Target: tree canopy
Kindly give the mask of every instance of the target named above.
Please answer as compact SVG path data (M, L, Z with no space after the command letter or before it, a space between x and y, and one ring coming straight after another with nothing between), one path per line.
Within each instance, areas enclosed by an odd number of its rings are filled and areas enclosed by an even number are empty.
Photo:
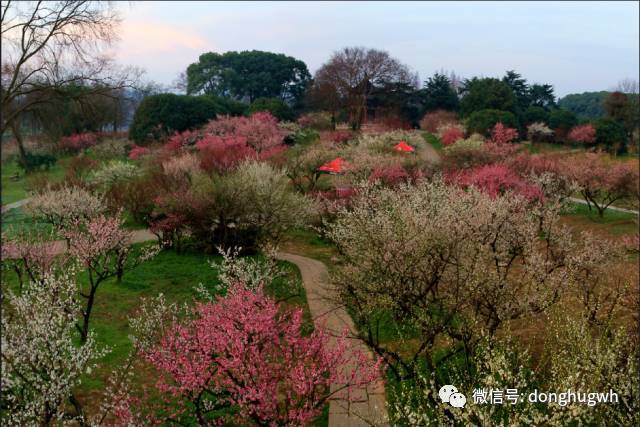
M232 51L221 54L213 52L204 53L199 58L198 62L191 64L187 69L187 94L203 94L230 97L239 100L252 102L259 98L279 98L293 105L300 102L311 77L306 65L303 61L283 54L253 50L240 52Z
M396 88L398 84L405 84L414 88L418 85L416 76L412 74L407 66L390 56L388 52L360 47L349 47L334 53L330 59L315 73L313 93L323 94L332 100L332 107L338 107L347 110L349 114L349 121L353 129L358 129L366 117L368 101L373 93L383 88Z
M495 78L475 78L465 80L463 87L461 91L463 95L461 102L461 111L463 115L467 116L474 112L481 110L490 109L508 111L516 113L518 109L517 100L515 93L507 83Z
M460 105L457 93L453 86L451 80L445 75L437 72L425 82L425 86L420 92L424 106L424 111L427 112L438 110L457 111Z
M605 116L604 104L604 100L609 93L606 91L601 91L599 92L586 92L579 94L569 94L558 100L558 105L560 108L568 110L575 114L580 120L593 120L601 118Z

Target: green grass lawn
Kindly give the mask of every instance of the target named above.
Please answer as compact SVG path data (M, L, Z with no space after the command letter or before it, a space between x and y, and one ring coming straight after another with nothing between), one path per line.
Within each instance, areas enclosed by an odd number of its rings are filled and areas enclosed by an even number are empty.
M595 207L590 211L587 205L578 203L573 203L570 211L564 213L566 216L581 220L582 228L604 228L612 234L615 235L634 234L638 232L638 215L630 213L616 211L609 209L605 210L603 217L600 218Z
M24 212L23 208L19 207L19 208L12 209L2 214L2 231L5 236L10 237L22 232L34 233L49 236L53 233L53 227L49 224L36 221L29 215Z
M2 165L0 201L3 205L15 202L28 197L28 186L30 181L34 181L40 179L45 179L52 183L62 180L64 176L66 159L60 159L47 171L36 172L26 175L23 170L19 167L15 161L3 163Z
M549 153L561 151L567 151L582 148L576 146L560 144L549 143L543 142L531 142L526 144L525 144L528 151L533 154L542 153Z

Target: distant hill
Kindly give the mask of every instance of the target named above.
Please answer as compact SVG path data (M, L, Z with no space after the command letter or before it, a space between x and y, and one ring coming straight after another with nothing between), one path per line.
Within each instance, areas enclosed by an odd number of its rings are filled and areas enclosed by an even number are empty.
M605 113L604 106L604 101L606 97L610 92L606 91L602 91L598 92L585 92L581 94L570 94L559 99L558 104L560 108L568 110L574 113L580 120L595 120L604 117Z

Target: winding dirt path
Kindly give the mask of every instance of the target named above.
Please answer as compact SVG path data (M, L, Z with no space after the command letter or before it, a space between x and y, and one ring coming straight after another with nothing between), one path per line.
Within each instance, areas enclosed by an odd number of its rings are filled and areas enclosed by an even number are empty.
M322 321L327 329L335 335L340 335L346 327L355 336L356 330L352 320L343 306L336 303L332 295L327 268L323 263L317 260L289 253L279 252L278 258L295 264L300 270L306 293L308 303L313 319ZM349 404L339 398L330 402L329 417L329 427L343 427L381 425L385 425L386 413L384 386L382 379L379 380L365 388L356 390L356 401ZM361 341L354 339L355 347L359 350L372 355ZM351 371L356 367L350 367Z

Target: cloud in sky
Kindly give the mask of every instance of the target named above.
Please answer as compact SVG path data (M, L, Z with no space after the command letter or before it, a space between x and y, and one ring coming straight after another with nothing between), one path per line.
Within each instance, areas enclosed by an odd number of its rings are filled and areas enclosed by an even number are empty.
M368 46L386 50L419 73L422 80L439 69L452 70L463 77L503 75L507 69L515 69L531 81L554 84L557 94L607 89L624 77L637 78L639 65L639 2L312 2L139 2L122 8L124 20L119 55L120 62L145 67L149 78L168 84L203 52L254 49L284 53L304 60L313 73L335 50L348 46Z

